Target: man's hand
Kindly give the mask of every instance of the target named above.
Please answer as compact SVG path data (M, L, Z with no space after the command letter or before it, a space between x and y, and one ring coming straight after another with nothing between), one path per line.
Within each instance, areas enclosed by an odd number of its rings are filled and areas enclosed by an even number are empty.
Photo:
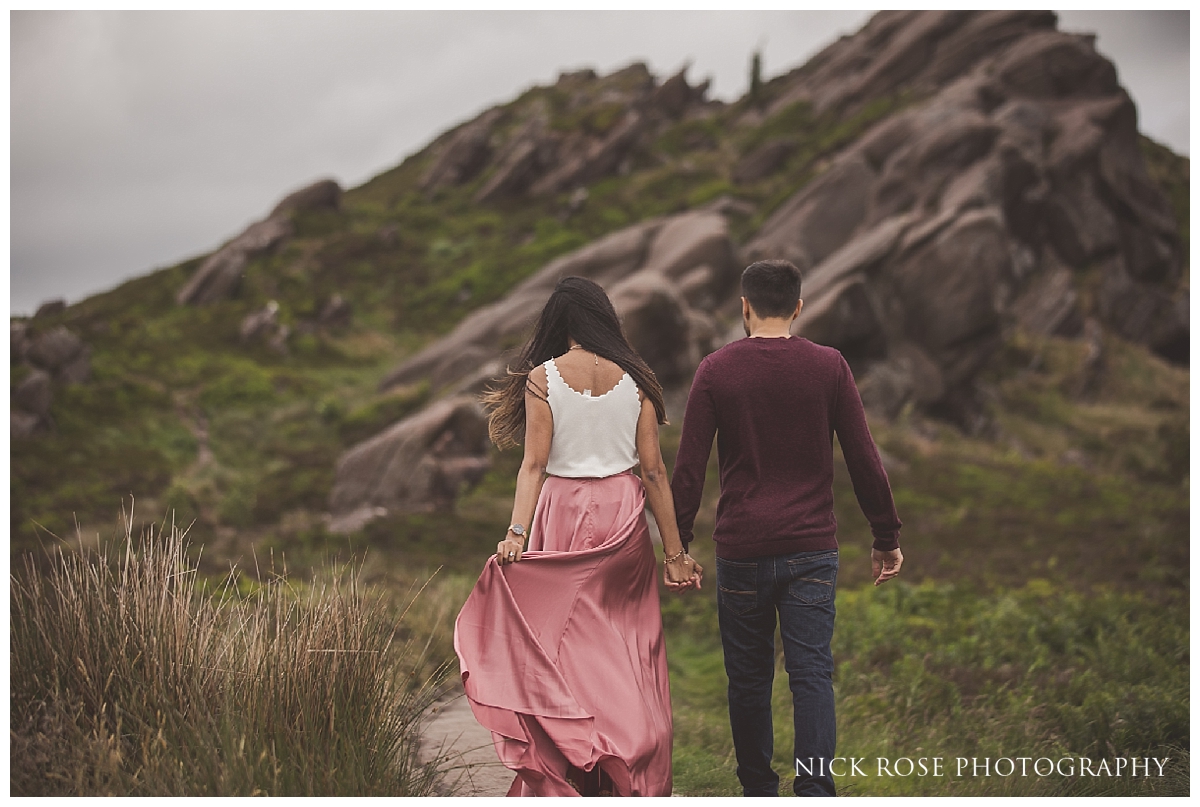
M872 577L876 587L899 574L903 561L903 555L900 548L889 551L871 550Z

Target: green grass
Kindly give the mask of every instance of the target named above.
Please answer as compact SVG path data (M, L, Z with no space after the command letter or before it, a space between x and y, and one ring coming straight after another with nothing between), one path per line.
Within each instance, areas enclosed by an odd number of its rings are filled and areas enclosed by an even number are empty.
M842 587L837 596L838 617L834 643L839 756L863 759L863 776L838 777L842 795L1186 795L1189 771L1188 607L1184 596L1162 604L1136 594L1100 590L1086 594L1033 579L1020 588L981 589L969 584L927 582ZM675 769L677 795L737 795L736 760L732 758L715 601L711 595L670 599L664 608L675 719ZM959 770L957 759L1088 757L1096 762L1131 756L1169 758L1164 776L1140 779L973 776L971 766ZM780 655L773 698L776 767L785 793L790 792L792 736L791 700ZM925 758L930 775L889 776L880 772L878 759L890 761ZM941 758L941 776L932 775L933 758Z
M869 584L870 533L857 506L844 463L835 463L835 503L841 551L834 654L840 756L867 758L866 776L839 779L842 795L1184 795L1189 789L1189 578L1188 373L1115 338L1105 342L1105 368L1090 391L1080 391L1082 347L1070 341L1012 333L985 380L994 424L985 436L970 439L951 427L906 412L893 423L871 420L872 432L885 452L901 519L905 563L902 579L877 589ZM715 600L711 585L694 597L663 597L675 718L675 791L689 795L740 794L732 755ZM1134 756L1170 757L1164 778L997 777L954 775L958 758L1087 756L1094 760ZM790 696L780 659L774 693L776 770L786 775L792 746ZM711 570L716 473L712 462L693 553ZM876 759L943 757L944 776L879 776Z
M892 423L872 420L874 435L886 454L904 528L904 578L877 590L867 585L869 537L843 465L835 466L835 502L841 547L836 648L840 755L868 758L943 758L943 777L885 777L869 764L871 775L840 780L845 795L895 794L1030 795L1168 794L1186 792L1188 769L1188 478L1177 429L1186 435L1187 373L1117 339L1105 344L1106 367L1089 392L1076 384L1082 356L1074 343L1013 333L984 382L992 399L993 427L974 439L908 411ZM389 516L350 536L333 536L303 509L253 529L254 540L216 551L218 559L236 550L242 569L253 558L286 552L293 569L323 568L355 559L364 584L405 592L442 569L397 634L427 647L422 676L452 657L451 622L508 519L520 451L494 452L492 470L448 514ZM713 587L712 529L717 491L714 452L693 552L710 573L701 593L679 597L662 592L674 707L676 792L691 795L734 795L739 792L731 749ZM1013 778L950 775L958 757L1092 757L1169 756L1168 777L1147 779ZM257 431L272 434L292 422L297 451L313 423L333 434L352 420L331 394L254 416L213 413L217 467L251 472L257 465L237 463ZM780 675L775 692L777 770L787 773L791 726L786 678ZM661 434L666 461L672 463L682 417ZM371 391L362 414L395 404ZM235 476L211 482L234 489L247 479ZM258 591L252 581L238 585L244 597ZM73 741L79 748L98 749L80 734ZM397 392L400 401L420 390Z

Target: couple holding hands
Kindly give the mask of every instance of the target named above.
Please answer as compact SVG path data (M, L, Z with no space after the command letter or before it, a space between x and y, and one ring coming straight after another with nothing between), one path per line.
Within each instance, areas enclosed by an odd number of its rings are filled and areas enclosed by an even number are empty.
M669 482L657 431L666 418L662 387L625 337L610 300L598 284L575 276L558 282L513 370L485 395L491 439L500 449L524 443L510 527L456 620L455 644L467 697L477 720L491 732L501 762L516 772L510 796L670 796L672 717L654 551L644 510L648 503L662 536L664 584L671 591L700 590L705 571L687 554L714 436L718 447L720 494L715 527L717 599L738 775L745 795L778 795L779 778L770 765L773 749L770 697L775 665L774 636L778 619L795 712L795 757L805 762L792 786L797 795L835 795L827 764L835 755L832 639L838 555L833 507L833 436L837 434L859 503L873 530L872 575L877 585L897 575L903 559L897 543L901 522L849 368L840 352L789 333L801 307L799 269L784 260L752 263L742 274L742 311L747 336L713 352L700 363L689 394L673 477Z

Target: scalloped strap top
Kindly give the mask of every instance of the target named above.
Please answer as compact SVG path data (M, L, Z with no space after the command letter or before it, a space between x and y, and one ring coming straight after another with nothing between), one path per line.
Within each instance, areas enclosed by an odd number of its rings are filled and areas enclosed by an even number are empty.
M546 472L559 477L606 477L632 468L638 461L636 446L636 426L641 407L637 385L629 374L625 372L614 387L602 395L593 396L589 389L579 393L564 382L552 358L544 363L547 373L547 397L552 413L553 425L552 440Z

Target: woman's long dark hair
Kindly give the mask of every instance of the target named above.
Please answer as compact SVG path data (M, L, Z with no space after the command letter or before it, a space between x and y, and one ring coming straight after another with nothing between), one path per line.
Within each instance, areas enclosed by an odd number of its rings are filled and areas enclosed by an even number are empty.
M525 391L527 386L540 398L545 399L545 392L529 382L529 373L542 363L565 353L569 348L568 337L572 338L585 349L615 363L628 373L654 406L659 423L667 423L662 388L651 369L632 347L622 330L613 305L601 286L585 278L572 276L561 279L542 310L533 333L517 359L515 368L509 366L506 377L483 393L482 401L489 414L489 436L498 449L512 447L523 442L525 425Z

